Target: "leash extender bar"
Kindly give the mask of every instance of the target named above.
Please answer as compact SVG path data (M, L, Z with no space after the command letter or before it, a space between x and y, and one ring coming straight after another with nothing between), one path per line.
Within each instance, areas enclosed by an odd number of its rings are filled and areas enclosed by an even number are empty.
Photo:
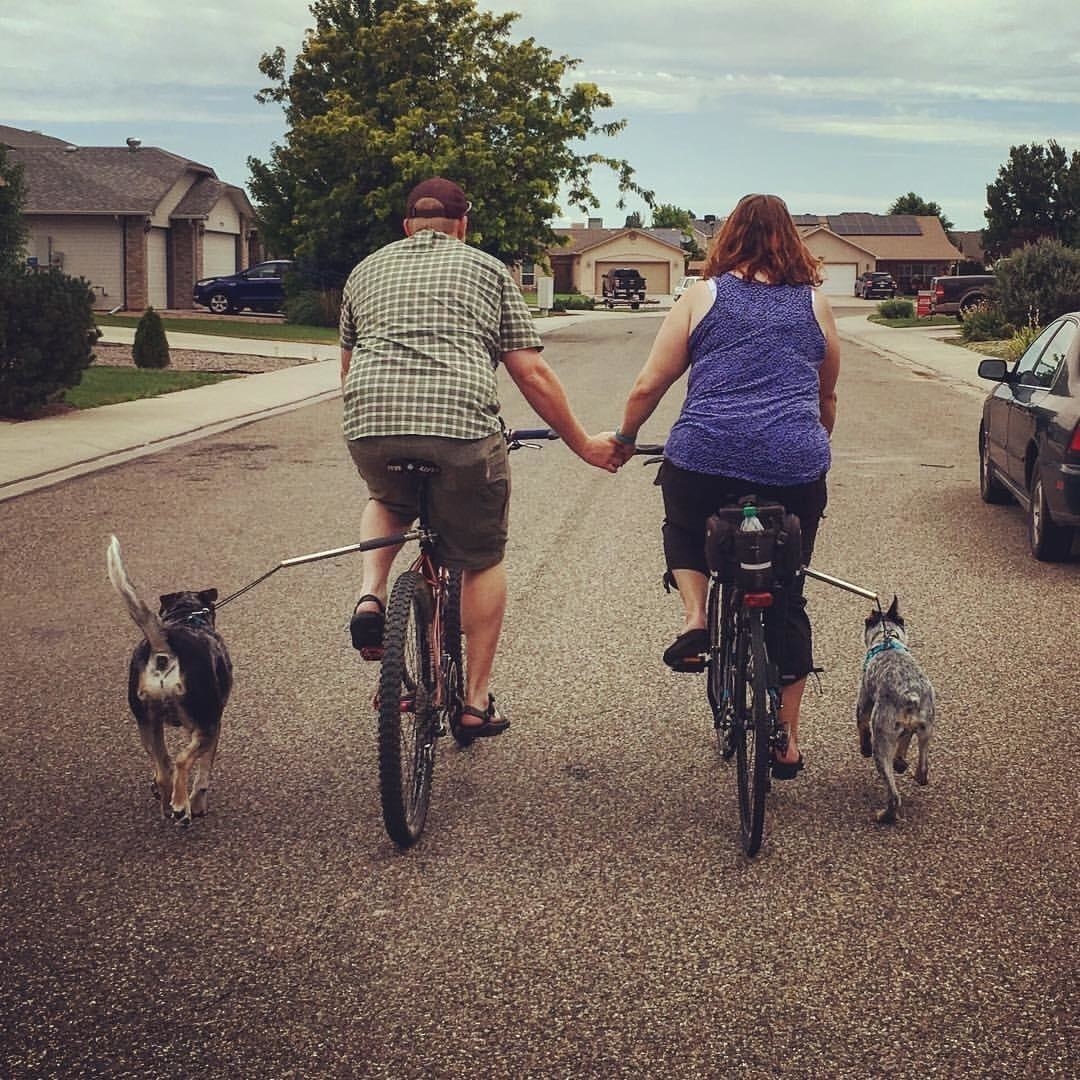
M256 579L217 603L215 607L219 609L226 604L237 598L261 583L281 569L337 557L352 553L400 544L415 540L421 540L428 535L426 530L417 528L407 532L388 537L378 538L341 547L285 559Z
M879 596L874 592L819 571L814 570L809 567L803 567L804 575L847 591L873 601L880 610L881 604Z

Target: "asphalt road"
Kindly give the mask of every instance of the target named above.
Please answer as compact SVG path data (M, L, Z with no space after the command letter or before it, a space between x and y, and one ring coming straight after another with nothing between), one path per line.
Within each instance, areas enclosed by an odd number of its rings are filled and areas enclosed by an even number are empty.
M558 444L515 454L510 607L495 689L515 721L510 734L463 751L442 747L427 834L410 853L397 852L382 832L375 779L372 699L377 671L349 650L345 626L359 580L357 556L281 571L220 613L237 670L208 815L188 831L160 821L148 793L149 767L125 704L125 664L136 633L104 575L107 534L119 535L130 574L147 597L184 586L234 591L284 558L353 542L360 509L359 486L338 436L339 404L320 404L3 503L0 771L0 1075L7 1077L1043 1077L1076 1075L1078 661L1079 564L1040 565L1027 556L1021 511L981 505L975 477L979 396L845 347L829 514L820 536L817 567L902 600L917 655L936 686L940 712L927 789L902 777L905 817L892 829L872 822L883 789L858 749L852 717L868 603L822 585L808 585L823 687L805 703L803 742L808 768L795 783L775 786L762 854L748 862L737 847L733 776L714 751L701 677L670 675L658 658L678 626L678 602L660 589L659 500L650 471L633 462L616 477L589 470ZM658 323L632 316L573 325L548 337L548 353L589 427L612 427ZM645 434L662 438L679 405L673 390ZM511 422L534 422L510 385L505 410Z

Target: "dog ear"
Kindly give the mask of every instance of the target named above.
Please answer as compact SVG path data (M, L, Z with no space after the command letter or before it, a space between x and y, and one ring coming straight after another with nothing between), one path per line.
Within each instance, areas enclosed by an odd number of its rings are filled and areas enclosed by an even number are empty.
M896 594L894 594L892 601L887 613L887 617L895 622L899 617L899 613L898 598Z
M167 614L183 594L175 592L174 593L164 594L159 597L160 607L158 612L162 615Z
M215 587L198 592L198 597L205 605L209 606L215 603L218 598L218 591Z

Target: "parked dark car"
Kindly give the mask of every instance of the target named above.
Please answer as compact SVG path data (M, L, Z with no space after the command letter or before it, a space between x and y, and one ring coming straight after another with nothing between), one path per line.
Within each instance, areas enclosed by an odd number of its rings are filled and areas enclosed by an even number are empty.
M203 279L195 283L192 296L196 303L207 307L216 314L232 313L246 308L262 312L275 312L282 309L285 299L284 278L293 265L290 260L273 260L257 264L235 274Z
M1011 368L1004 360L985 359L979 364L978 375L1000 383L985 400L979 437L980 493L985 503L1007 503L1015 499L1026 511L1031 553L1042 562L1067 558L1080 524L1080 311L1052 321Z
M854 296L866 299L877 297L895 298L897 290L897 285L891 274L883 272L867 272L860 275L856 280L854 290Z

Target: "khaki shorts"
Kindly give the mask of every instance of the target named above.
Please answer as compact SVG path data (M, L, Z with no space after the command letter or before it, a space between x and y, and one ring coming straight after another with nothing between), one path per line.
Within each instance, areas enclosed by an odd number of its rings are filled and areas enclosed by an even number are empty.
M414 458L434 462L441 471L428 479L428 518L438 537L436 547L440 559L448 567L475 570L483 570L502 562L507 538L510 485L505 439L500 433L478 440L465 440L432 436L384 436L347 440L348 449L372 499L383 504L400 517L410 521L418 517L418 479L414 474L388 471L387 463L393 459Z

